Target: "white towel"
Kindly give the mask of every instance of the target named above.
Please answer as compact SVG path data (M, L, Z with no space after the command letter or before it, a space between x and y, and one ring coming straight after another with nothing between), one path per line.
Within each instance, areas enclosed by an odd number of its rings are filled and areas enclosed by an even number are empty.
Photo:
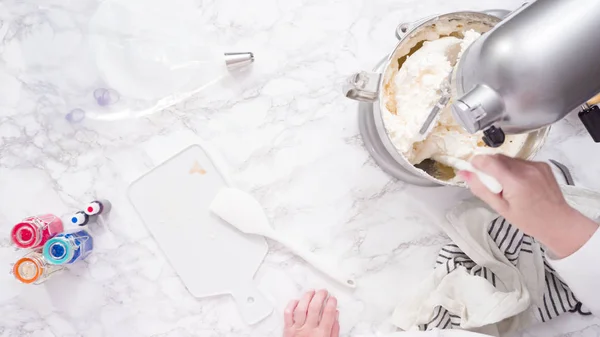
M581 310L581 306L565 284L545 261L543 247L536 241L509 224L479 200L471 200L461 204L447 215L447 221L442 221L441 226L454 243L443 248L432 274L423 282L413 298L397 307L392 322L403 330L426 330L434 328L459 328L499 336L523 329L539 321L547 321L566 311ZM566 186L562 189L568 202L588 217L595 219L600 215L600 194L588 190Z

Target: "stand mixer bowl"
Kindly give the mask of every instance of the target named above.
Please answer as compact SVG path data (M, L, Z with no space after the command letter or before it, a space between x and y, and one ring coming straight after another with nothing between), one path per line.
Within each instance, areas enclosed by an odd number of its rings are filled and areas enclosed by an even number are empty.
M466 187L465 183L438 179L427 172L414 166L395 147L390 139L383 120L383 113L389 113L384 103L384 92L382 88L394 71L394 63L398 64L398 60L410 55L420 48L420 42L437 39L444 36L437 31L442 27L448 27L448 34L460 34L471 29L484 34L491 29L511 12L500 10L491 10L484 12L456 12L422 19L410 24L400 24L396 31L399 42L387 59L379 63L372 72L362 72L355 74L349 78L344 88L344 92L347 97L361 102L359 106L359 127L366 147L380 167L389 174L403 181L420 186L455 186ZM524 159L532 159L540 149L548 135L549 127L529 133L527 139L516 157Z

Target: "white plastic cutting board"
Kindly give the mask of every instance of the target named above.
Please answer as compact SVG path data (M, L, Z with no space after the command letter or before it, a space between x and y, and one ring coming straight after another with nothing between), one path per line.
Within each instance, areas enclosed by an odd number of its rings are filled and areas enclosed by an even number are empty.
M222 186L227 186L228 179L222 175L205 150L198 145L192 145L132 183L129 189L129 199L190 293L196 297L203 297L226 294L232 295L244 320L249 324L253 324L267 317L273 310L272 306L259 292L253 282L254 275L266 255L268 248L264 238L243 234L210 212L208 207Z

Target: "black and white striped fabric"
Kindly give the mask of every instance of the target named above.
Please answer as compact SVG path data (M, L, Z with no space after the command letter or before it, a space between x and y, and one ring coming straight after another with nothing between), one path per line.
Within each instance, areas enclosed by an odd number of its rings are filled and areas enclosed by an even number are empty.
M561 279L556 272L547 262L544 255L545 279L546 284L542 301L543 305L534 309L537 317L541 322L546 322L566 312L577 312L583 315L591 314L582 310L581 304L568 287ZM499 248L513 265L518 266L521 254L533 254L533 249L540 249L544 252L540 245L533 245L534 239L510 224L500 216L489 224L488 233ZM459 266L466 268L471 275L483 277L496 288L497 276L487 268L479 266L474 262L455 244L450 244L442 248L436 261L436 268L445 268L448 274L452 272ZM433 318L430 322L419 326L421 330L460 328L461 317L449 313L449 311L438 305L435 310Z

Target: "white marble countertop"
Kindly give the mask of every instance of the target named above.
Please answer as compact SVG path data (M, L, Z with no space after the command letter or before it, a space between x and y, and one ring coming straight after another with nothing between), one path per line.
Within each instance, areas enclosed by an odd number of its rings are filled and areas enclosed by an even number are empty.
M28 215L45 213L68 214L96 196L113 202L108 230L97 237L95 252L91 257L41 286L20 287L0 276L0 336L116 336L281 336L282 311L287 301L312 288L327 288L339 298L342 336L381 336L393 329L388 320L395 305L432 269L437 251L448 239L431 222L431 213L444 211L469 193L461 189L412 187L388 177L374 163L362 145L357 126L357 104L342 97L340 87L347 75L371 67L395 46L395 26L427 15L463 9L516 8L521 0L455 1L379 0L197 0L203 9L202 23L212 28L211 39L232 51L255 51L257 60L250 77L216 87L165 111L137 120L72 124L63 119L66 111L43 99L44 91L18 74L0 76L0 233L6 234L15 222ZM129 203L126 194L129 183L155 165L200 138L220 151L237 186L254 194L264 206L277 229L294 235L318 254L338 259L342 268L355 274L359 286L353 293L339 288L273 241L269 241L269 252L254 280L276 308L271 317L251 327L242 322L229 296L195 300L186 290ZM43 16L44 8L62 9L64 1L47 1L40 7L10 0L0 4L0 67L5 65L15 48L52 26L55 39L69 29L58 24L85 7L86 1L80 2L76 10L64 9L62 16ZM600 190L600 160L590 154L599 151L574 115L555 125L540 158L558 159L571 169L578 185ZM524 332L521 336L600 336L600 320L567 315L560 319ZM7 236L0 236L1 269L8 270L12 250ZM29 108L23 109L22 100L29 100Z

